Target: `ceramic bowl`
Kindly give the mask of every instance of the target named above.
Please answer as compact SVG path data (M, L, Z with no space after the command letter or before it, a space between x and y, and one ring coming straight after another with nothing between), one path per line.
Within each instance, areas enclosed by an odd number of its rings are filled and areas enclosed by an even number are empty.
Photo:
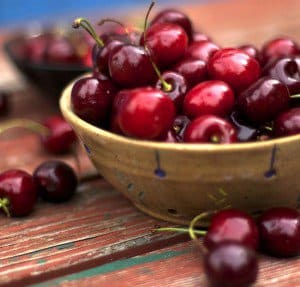
M284 206L295 207L299 206L300 192L299 176L300 164L300 135L293 136L261 142L241 143L224 145L204 144L175 144L137 140L117 135L94 126L80 119L72 110L70 101L71 83L64 91L60 100L60 108L65 118L73 127L83 144L89 157L101 175L132 202L140 210L154 217L180 224L188 224L194 216L204 211L225 208L229 206L242 209L253 214L259 213L264 209L275 206Z

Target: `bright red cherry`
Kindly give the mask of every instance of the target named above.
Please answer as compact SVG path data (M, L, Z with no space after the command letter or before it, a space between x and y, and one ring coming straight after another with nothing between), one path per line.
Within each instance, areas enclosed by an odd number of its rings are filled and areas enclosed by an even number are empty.
M215 115L220 117L224 117L230 114L233 108L235 99L233 91L228 84L222 81L210 80L212 81L205 81L197 85L190 90L185 96L183 106L184 114L191 118L195 118L204 115Z
M238 105L241 111L245 116L249 120L254 123L264 123L272 120L280 113L285 110L289 107L290 96L287 87L282 83L278 80L269 77L265 77L258 80L245 90L238 96Z
M262 56L260 52L255 46L250 44L245 44L247 45L242 45L237 48L245 52L250 56L254 58L260 63L262 62Z
M160 90L150 87L143 88L135 88L127 92L131 95L126 97L126 101L121 106L119 110L119 125L124 134L133 137L144 139L153 139L158 137L169 129L175 117L175 106L172 100Z
M145 36L141 38L141 44L146 46L150 53L151 57L157 66L161 68L166 68L171 66L182 58L183 58L186 52L188 45L188 37L186 33L181 26L171 23L158 23L146 29Z
M137 87L142 86L153 83L157 77L154 70L151 62L148 55L143 47L126 44L115 48L110 54L108 64L109 69L109 73L113 81L119 85L126 88L133 87Z
M283 112L274 120L274 124L273 128L275 136L280 137L298 134L300 134L300 107L296 107Z
M220 47L214 43L208 40L203 40L201 41L197 41L190 44L186 52L186 57L188 58L192 58L201 60L207 63L212 56L218 51L220 50Z
M158 23L171 23L176 24L180 26L184 29L190 40L192 39L193 31L192 23L188 16L181 11L179 11L175 9L165 9L160 12L155 16L151 22L151 26Z
M78 181L77 182L77 177L74 171L70 166L65 163L61 161L55 161L53 160L44 162L38 166L35 170L33 174L33 178L36 185L39 193L42 198L47 201L54 202L63 202L69 200L75 193Z
M218 212L214 215L211 221L208 231L205 236L204 241L205 246L209 249L211 249L215 247L222 242L227 241L235 241L254 250L258 249L259 240L259 236L257 227L256 223L252 217L246 213L240 210L234 209L226 209Z
M109 114L112 103L116 92L116 88L110 80L102 77L96 76L82 78L76 81L72 88L71 95L71 102L73 111L82 119L92 124L99 126L104 126L107 118Z
M41 141L42 139L42 144L47 151L54 154L61 154L70 151L71 146L75 143L77 138L73 129L72 128L61 115L56 115L48 117L42 124L49 130L48 135L42 136Z
M270 254L274 256L285 257L296 256L300 254L300 213L298 210L285 207L276 207L268 210L264 212L261 216L258 221L258 226L260 237L261 246L263 250Z
M21 170L9 170L0 174L0 207L7 215L16 216L23 216L27 215L32 212L36 203L37 199L37 190L33 180L32 176L26 172Z
M241 244L236 242L223 242L210 251L204 258L204 266L205 272L210 282L212 287L245 287L249 286L255 282L257 277L258 271L258 261L255 252Z
M203 81L207 79L208 78L207 71L206 63L202 60L185 58L178 63L177 63L173 69L176 72L182 75L183 75L186 80L188 87L189 88L190 88Z
M210 59L208 63L208 73L212 79L221 80L227 82L232 88L238 92L240 92L244 90L257 80L260 76L261 72L260 66L257 60L249 55L243 51L239 49L229 48L224 48L214 53L214 55Z
M228 143L232 143L237 141L237 137L235 128L227 121L223 119L213 115L203 115L191 121L191 122L187 127L184 134L184 142L195 143L220 143L224 144Z
M263 62L266 63L272 60L280 58L284 56L288 56L299 55L300 53L300 48L298 44L298 43L291 39L287 38L275 38L265 43L261 50L262 55L263 59Z

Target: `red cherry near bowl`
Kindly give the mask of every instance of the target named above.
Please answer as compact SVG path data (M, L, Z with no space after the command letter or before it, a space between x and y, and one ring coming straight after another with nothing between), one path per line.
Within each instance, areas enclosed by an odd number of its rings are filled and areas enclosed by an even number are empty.
M293 135L300 134L300 107L296 108L293 108L282 113L274 120L274 132L275 136L280 137Z

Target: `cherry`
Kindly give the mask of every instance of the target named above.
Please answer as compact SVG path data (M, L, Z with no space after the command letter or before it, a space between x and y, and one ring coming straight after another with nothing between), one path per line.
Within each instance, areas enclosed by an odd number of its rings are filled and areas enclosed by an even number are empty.
M193 59L186 58L177 63L173 69L176 72L182 75L183 75L186 80L188 87L189 88L190 88L199 83L207 79L208 78L207 71L206 63L203 60Z
M299 134L300 134L300 107L296 107L298 108L293 108L283 112L274 120L274 124L273 127L275 136L279 137L292 135Z
M218 51L220 50L220 47L214 43L208 40L204 40L200 41L197 41L190 44L186 52L186 55L184 55L188 58L192 58L201 60L207 63L212 56Z
M75 142L77 138L76 137L75 133L70 125L66 121L62 116L58 115L47 117L42 124L47 128L49 132L45 135L41 137L42 144L47 151L51 153L57 154L61 154L70 151L71 147Z
M188 46L188 37L186 33L181 26L171 23L157 23L146 30L144 37L141 38L141 45L143 45L148 49L152 59L156 64L160 68L165 68L169 67L179 60L184 57Z
M258 261L255 252L240 243L227 241L219 244L205 255L204 260L204 266L205 272L210 282L212 287L245 287L250 285L255 282L257 277L258 271Z
M204 241L205 246L210 250L215 247L222 242L227 241L233 241L237 242L254 250L258 249L259 240L259 236L257 227L256 223L252 217L246 213L240 210L234 209L228 209L217 212L212 218L208 231L205 236Z
M261 246L263 250L272 255L281 257L285 257L296 256L300 254L300 213L295 209L284 207L276 207L265 211L258 220L258 227L260 236Z
M98 126L103 126L106 124L106 120L109 114L112 103L116 92L116 88L110 80L104 77L98 76L91 76L89 77L82 78L76 81L72 88L71 95L71 102L73 110L79 117L89 123L94 124Z
M263 77L254 83L240 94L238 97L238 105L241 111L245 116L249 120L254 123L264 123L272 120L281 112L285 110L289 107L289 102L290 98L288 90L286 86L278 80L268 77Z
M143 86L153 83L156 79L156 75L149 57L144 48L139 46L135 46L130 44L125 44L115 48L110 54L108 64L109 69L109 73L113 81L121 86L126 88Z
M182 27L185 31L187 35L190 40L193 38L193 30L192 23L187 15L186 15L182 12L175 9L166 9L164 10L163 10L154 17L150 24L151 26L158 23L171 23L176 24Z
M118 114L120 128L126 135L143 139L153 139L158 137L169 129L175 117L175 105L169 97L160 90L150 87L143 87L130 90L128 92L130 96L126 97L126 101L121 106L119 110L119 116Z
M185 78L181 74L171 71L165 71L161 76L157 83L156 84L156 88L161 90L171 98L175 105L177 109L177 111L181 111L182 106L184 97L185 97L187 90L187 84ZM169 87L165 87L161 79L162 79L171 86Z
M8 114L9 112L10 105L9 104L9 93L4 91L0 91L0 116L4 116Z
M15 169L6 171L0 174L0 206L3 210L8 216L23 216L27 215L32 212L37 200L37 190L33 180L32 176L26 172L22 170Z
M210 80L212 81L205 81L199 84L194 87L189 91L184 99L183 108L184 112L187 116L191 118L195 118L200 116L209 114L214 115L221 117L225 117L232 111L234 104L234 93L228 84L222 81Z
M184 142L195 143L221 143L223 144L236 142L237 138L236 132L234 127L227 121L223 119L213 115L203 115L191 121L191 122L187 127L184 134Z
M54 202L63 202L69 200L75 193L78 181L76 175L74 171L70 166L65 163L61 161L55 161L53 160L44 162L38 166L35 170L33 174L33 178L36 185L39 193L42 198L47 201Z
M250 56L254 58L260 63L262 62L262 55L261 55L259 50L253 45L249 44L244 44L246 45L242 45L238 47L237 48L245 52Z
M210 59L208 63L208 73L212 79L221 80L227 82L232 88L238 92L240 92L244 90L257 80L260 76L261 72L260 66L257 60L249 55L243 51L239 49L229 48L224 48L214 53L214 54Z
M288 56L299 55L300 53L300 48L298 44L294 40L287 38L282 37L284 38L275 38L265 43L261 50L263 60L264 64L272 60L280 58L284 56Z

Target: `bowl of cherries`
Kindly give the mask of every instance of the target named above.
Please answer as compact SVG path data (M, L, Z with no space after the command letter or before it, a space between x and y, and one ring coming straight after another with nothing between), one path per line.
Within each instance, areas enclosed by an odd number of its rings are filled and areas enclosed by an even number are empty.
M149 21L149 8L142 33L133 35L128 31L121 36L109 35L104 39L98 36L85 18L74 20L74 28L83 28L95 37L93 72L76 80L67 86L60 99L60 108L67 121L71 124L99 172L115 187L131 200L139 209L153 216L173 222L187 224L196 215L207 210L224 208L230 206L255 214L275 206L298 207L300 188L297 177L300 166L300 103L298 94L300 90L300 46L289 37L270 39L259 49L249 44L237 47L222 47L213 42L208 36L194 31L191 19L179 10L171 9L162 10Z
M66 84L76 77L91 70L91 59L92 47L91 42L85 34L62 31L57 31L53 28L41 32L33 35L18 34L11 37L4 45L4 50L13 63L17 68L31 83L37 87L44 93L57 99Z

